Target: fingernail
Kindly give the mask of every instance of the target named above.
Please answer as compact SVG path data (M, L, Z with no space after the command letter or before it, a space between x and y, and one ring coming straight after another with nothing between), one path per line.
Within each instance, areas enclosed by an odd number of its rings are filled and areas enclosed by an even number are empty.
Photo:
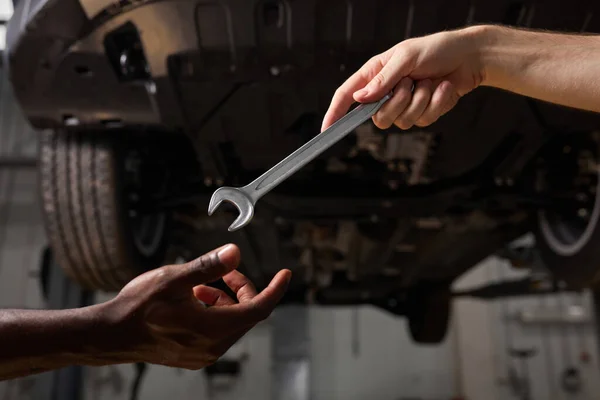
M354 95L358 97L363 97L367 95L368 95L369 91L367 88L364 88L356 92L355 93Z
M232 244L228 244L226 245L225 245L218 250L217 255L218 258L221 263L227 263L227 253L231 251Z

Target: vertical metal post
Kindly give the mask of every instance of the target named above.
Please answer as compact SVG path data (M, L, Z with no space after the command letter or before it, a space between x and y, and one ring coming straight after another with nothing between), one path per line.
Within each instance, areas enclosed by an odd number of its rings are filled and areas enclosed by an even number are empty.
M310 368L309 313L308 308L304 306L285 306L278 308L271 318L272 355L273 359L272 400L308 400L310 395Z
M600 359L600 289L596 288L590 290L592 294L592 298L593 302L592 303L594 320L594 324L596 335L597 349L599 349L598 359Z

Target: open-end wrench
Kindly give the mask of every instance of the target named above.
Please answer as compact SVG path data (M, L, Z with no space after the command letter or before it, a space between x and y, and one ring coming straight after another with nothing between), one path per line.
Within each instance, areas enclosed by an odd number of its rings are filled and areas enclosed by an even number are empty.
M338 120L326 130L316 136L248 185L240 188L230 187L221 187L214 192L209 203L208 214L212 215L219 205L224 201L230 202L238 209L239 215L229 227L228 231L234 231L248 224L254 215L254 206L260 198L355 129L374 115L386 101L392 97L388 94L377 102L362 104Z

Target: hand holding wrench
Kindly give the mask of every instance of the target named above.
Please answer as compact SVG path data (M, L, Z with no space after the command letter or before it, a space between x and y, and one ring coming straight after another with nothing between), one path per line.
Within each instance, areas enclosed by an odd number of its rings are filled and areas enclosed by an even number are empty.
M232 232L248 224L254 215L254 206L259 199L293 174L374 115L386 101L392 97L390 93L379 101L360 105L340 119L327 129L313 138L255 180L242 188L226 187L221 187L214 192L209 203L208 214L212 215L223 201L231 202L239 211L239 215L227 230Z

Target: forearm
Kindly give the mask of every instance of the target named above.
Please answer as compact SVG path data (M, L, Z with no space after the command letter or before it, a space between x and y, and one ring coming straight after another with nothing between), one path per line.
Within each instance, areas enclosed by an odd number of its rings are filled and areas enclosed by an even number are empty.
M557 104L593 111L600 112L600 36L576 35L536 32L491 26L472 28L479 52L483 70L483 85L495 87Z
M0 338L3 342L0 346L0 379L4 380L65 367L71 365L101 365L119 362L130 362L124 354L119 353L120 343L120 336L106 314L104 304L79 309L67 310L0 310Z

